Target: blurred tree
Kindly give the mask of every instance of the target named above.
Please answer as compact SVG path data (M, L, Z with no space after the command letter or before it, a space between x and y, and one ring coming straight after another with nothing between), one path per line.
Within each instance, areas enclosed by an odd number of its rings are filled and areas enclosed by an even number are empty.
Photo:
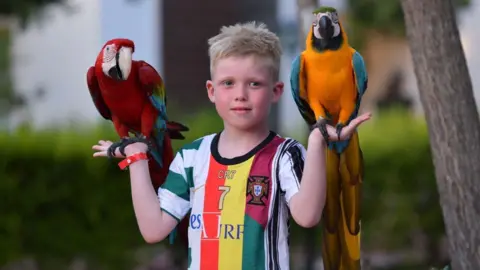
M10 30L5 26L0 28L0 90L0 119L4 118L12 108L13 102L15 98L14 92L11 85L10 70L10 53L9 49L10 43Z
M66 4L67 0L0 0L0 16L13 17L18 19L22 27L25 27L31 19L40 15L41 15L45 8L46 7L53 4L59 4L66 8L71 6Z
M476 199L480 194L480 188L477 182L480 172L480 167L477 162L480 158L480 122L472 89L472 85L461 42L452 1L438 0L423 1L409 0L401 0L405 18L406 33L409 41L418 86L427 121L435 171L442 209L448 238L453 269L458 270L465 269L480 269L480 254L477 247L480 242L480 208Z
M392 35L404 36L405 34L404 20L402 8L399 0L347 0L348 8L349 29L351 30L349 34L349 40L357 47L361 47L366 31L370 30L374 30L383 34ZM471 0L453 0L454 6L456 8L462 8L467 6L470 4Z

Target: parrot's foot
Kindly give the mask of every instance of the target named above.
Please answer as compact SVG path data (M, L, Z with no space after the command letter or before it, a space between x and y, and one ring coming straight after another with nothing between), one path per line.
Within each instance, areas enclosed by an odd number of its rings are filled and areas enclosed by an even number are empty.
M336 126L336 132L338 139L339 141L340 139L341 132L344 127L344 124L340 123L339 122Z
M136 143L139 142L147 144L148 148L147 152L149 152L153 147L152 142L143 135L142 135L135 137L131 137L127 138L123 141L119 147L120 153L125 156L126 156L124 152L125 148L130 144Z
M312 126L312 130L316 128L318 128L319 129L321 133L324 138L325 142L329 143L329 137L327 129L327 120L321 117L319 117L316 123Z
M129 145L137 142L141 142L147 144L149 152L152 148L152 144L151 141L146 138L146 137L142 135L143 136L131 137L124 137L118 142L113 143L109 148L107 151L107 154L109 158L111 158L116 155L115 154L116 149L118 148L120 152L123 156L127 156L126 155L124 151L127 145Z
M107 151L107 155L109 159L113 158L115 155L116 149L120 147L128 138L129 137L124 137L118 142L116 142L111 145L108 149Z

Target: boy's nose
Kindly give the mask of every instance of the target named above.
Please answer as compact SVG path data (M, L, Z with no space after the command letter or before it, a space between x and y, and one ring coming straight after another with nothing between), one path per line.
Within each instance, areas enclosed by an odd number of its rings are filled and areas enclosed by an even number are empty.
M239 100L242 101L247 100L248 90L246 87L241 86L239 87L238 87L236 92L235 93L235 100Z

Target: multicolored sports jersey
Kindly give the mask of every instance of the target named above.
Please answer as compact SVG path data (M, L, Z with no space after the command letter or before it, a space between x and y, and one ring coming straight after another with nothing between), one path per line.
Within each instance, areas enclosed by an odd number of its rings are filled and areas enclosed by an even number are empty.
M158 193L162 210L180 221L190 211L188 235L189 239L189 269L202 270L234 270L289 269L289 246L288 242L289 226L288 221L289 217L288 204L293 195L298 192L303 170L305 151L304 147L293 139L283 138L271 131L269 136L251 151L243 156L230 159L221 157L218 151L219 134L212 134L201 138L183 147L177 154L170 167L170 171L166 181Z

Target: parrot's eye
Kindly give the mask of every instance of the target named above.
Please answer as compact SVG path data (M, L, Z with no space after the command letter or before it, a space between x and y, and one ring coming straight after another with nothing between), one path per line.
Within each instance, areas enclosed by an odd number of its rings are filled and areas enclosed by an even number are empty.
M331 14L330 12L330 16L333 23L338 23L339 19L338 18L338 14L336 12L332 12Z

